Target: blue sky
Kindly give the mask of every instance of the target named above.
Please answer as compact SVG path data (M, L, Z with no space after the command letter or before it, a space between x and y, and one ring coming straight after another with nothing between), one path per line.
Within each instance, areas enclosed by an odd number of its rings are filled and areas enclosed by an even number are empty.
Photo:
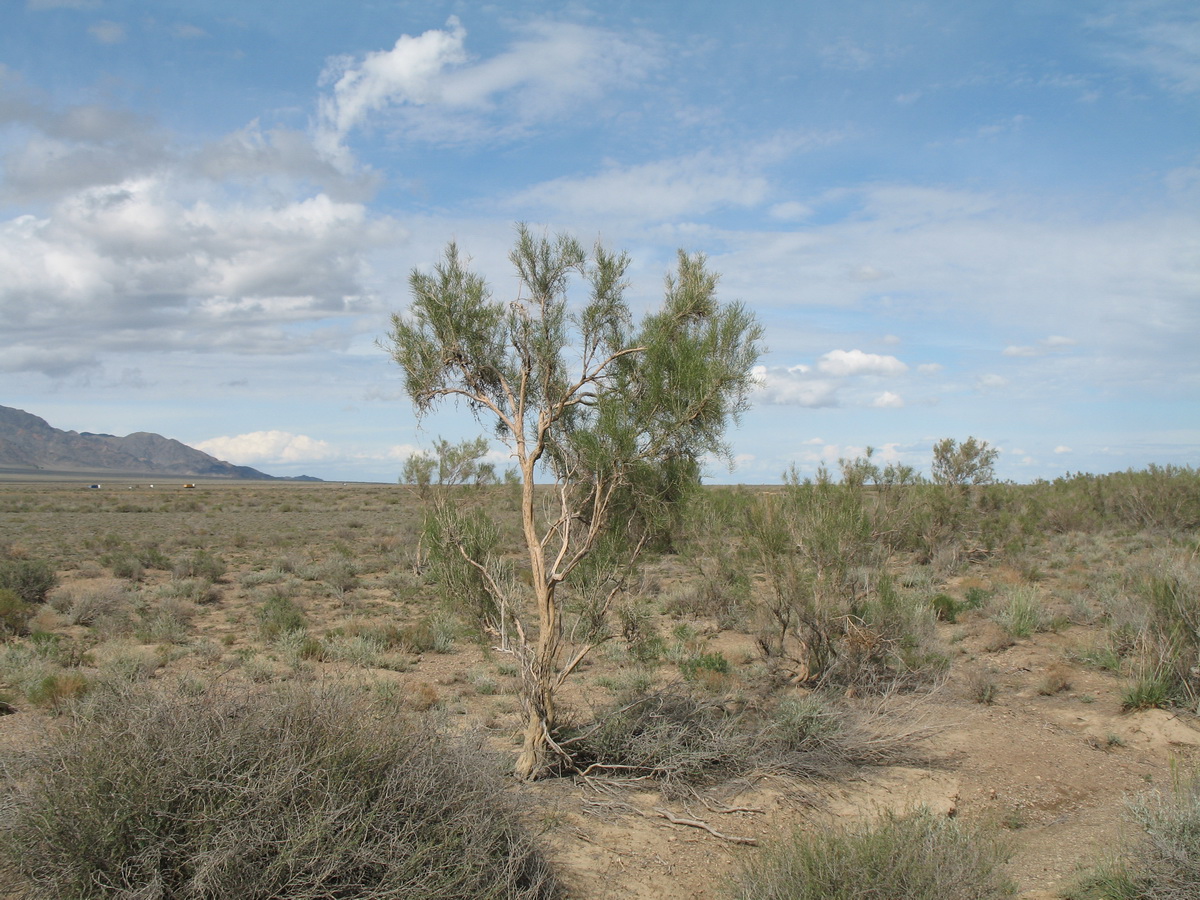
M180 0L8 0L0 5L0 401L77 431L154 431L273 474L392 482L412 450L482 430L452 407L417 422L395 366L376 343L408 300L407 273L431 266L453 238L502 297L514 284L506 258L517 220L628 250L634 260L628 296L636 309L652 307L678 248L707 253L725 299L747 303L767 329L755 406L731 436L737 468L711 467L712 481L773 482L794 461L803 473L872 444L882 457L927 469L935 440L976 436L1001 449L998 474L1016 480L1200 460L1200 13L1193 0L718 2L351 2Z

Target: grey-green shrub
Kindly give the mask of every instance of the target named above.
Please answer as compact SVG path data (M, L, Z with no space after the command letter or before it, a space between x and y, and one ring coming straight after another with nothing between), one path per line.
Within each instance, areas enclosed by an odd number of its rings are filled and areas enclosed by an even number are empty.
M797 830L787 839L761 853L744 866L728 896L737 900L859 900L864 897L891 900L995 900L1015 896L1017 890L1001 869L1008 855L1002 844L981 828L924 811L905 816L886 814L877 822L852 826L842 830Z
M1135 839L1124 856L1114 860L1089 873L1066 895L1074 900L1193 900L1200 895L1200 772L1175 770L1169 789L1149 792L1132 801L1129 807L1130 816L1142 831L1140 839Z
M0 589L12 590L19 598L27 603L44 603L48 593L57 583L57 576L55 570L48 561L40 559L7 558L0 554Z
M232 694L211 690L190 697L129 688L96 692L42 752L30 752L0 805L0 877L28 900L152 897L316 900L368 898L439 900L545 900L561 896L548 866L520 824L487 755L425 725L393 715L375 716L345 693L285 691Z

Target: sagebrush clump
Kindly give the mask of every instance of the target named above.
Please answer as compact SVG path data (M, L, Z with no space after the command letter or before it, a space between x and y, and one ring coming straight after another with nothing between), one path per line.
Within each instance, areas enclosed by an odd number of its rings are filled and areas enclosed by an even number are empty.
M24 898L290 898L372 898L538 900L560 896L555 879L534 843L520 826L489 757L476 746L468 747L427 725L390 716L374 716L358 701L343 692L169 693L132 687L95 691L70 725L44 747L6 765L18 771L0 805L0 880Z

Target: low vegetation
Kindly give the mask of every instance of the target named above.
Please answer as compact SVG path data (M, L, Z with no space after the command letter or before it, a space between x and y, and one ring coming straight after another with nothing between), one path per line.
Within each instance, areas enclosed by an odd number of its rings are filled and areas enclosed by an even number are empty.
M1129 806L1129 817L1141 832L1126 852L1083 878L1078 886L1069 894L1070 900L1190 900L1200 895L1200 774L1193 770L1176 770L1171 785L1166 789L1150 791L1132 800Z
M1002 868L1008 856L1004 845L984 828L922 811L904 816L885 814L881 820L837 830L798 831L745 864L730 895L735 900L859 900L863 898L902 898L906 900L999 900L1017 895L1015 886Z
M49 742L38 755L6 763L0 807L3 867L18 896L151 896L192 896L302 896L299 881L330 886L324 896L406 896L334 883L336 872L315 869L316 843L389 879L388 842L350 854L376 815L390 833L401 827L370 804L411 789L398 773L357 757L423 759L439 746L447 766L464 753L474 761L455 790L515 814L495 830L438 837L471 871L422 850L464 897L492 884L501 896L554 896L537 824L560 815L531 805L537 789L499 791L493 759L512 761L525 738L528 669L518 654L517 622L498 606L528 588L531 575L510 484L451 485L211 484L187 491L139 484L117 490L0 484L0 711L30 712ZM588 576L560 588L560 664L572 665L548 739L547 773L599 792L643 791L702 817L700 801L745 784L825 784L870 766L922 766L929 733L915 709L951 697L966 717L1004 714L1012 704L1094 704L1097 680L1116 720L1080 738L1081 752L1130 755L1137 740L1120 720L1159 707L1189 721L1200 703L1200 472L1170 467L1025 485L991 483L987 468L958 457L987 452L979 441L949 444L944 485L865 455L806 481L793 471L781 487L709 487L680 500L632 567L616 571L599 543ZM963 870L939 863L983 897L1006 896L1002 882L970 881L1001 870L1003 855L979 823L917 816L849 827L814 849L798 838L768 850L739 883L744 897L792 896L804 866L870 858L871 848L950 843ZM1134 809L1147 840L1135 855L1090 882L1083 897L1183 897L1150 889L1172 859L1195 860L1195 785L1182 777L1176 789L1149 796ZM218 788L240 818L223 819L183 785L215 776L199 761L223 753L238 781ZM174 761L160 773L144 754L119 772L99 749L156 721L164 735L144 734L146 746ZM223 855L233 843L279 848L279 858L246 873ZM86 779L136 779L104 803ZM361 793L321 768L328 762L365 775ZM98 815L139 824L107 833L84 812ZM1022 670L1034 647L1053 648L1050 662ZM472 818L470 809L436 808L447 823ZM845 882L887 896L899 885ZM278 822L258 821L272 805L291 811ZM483 571L449 549L490 558ZM1029 812L1015 807L996 821L1028 821ZM205 895L185 886L227 877ZM434 767L423 790L451 776ZM498 594L483 576L504 572ZM340 791L345 811L320 792ZM289 819L306 837L280 832Z
M494 759L425 723L402 717L373 715L367 706L341 692L298 690L188 696L140 688L95 692L69 726L39 752L25 756L0 822L0 870L30 898L204 897L271 898L413 898L417 900L552 898L560 895L549 869L503 795Z

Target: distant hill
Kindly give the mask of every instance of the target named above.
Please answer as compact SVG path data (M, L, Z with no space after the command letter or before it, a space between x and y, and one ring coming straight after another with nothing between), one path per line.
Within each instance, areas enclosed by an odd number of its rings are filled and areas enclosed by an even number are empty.
M153 433L137 432L121 438L113 435L59 430L49 425L45 420L19 409L0 406L0 470L9 474L30 473L73 473L168 476L257 480L278 480L258 470L225 462L179 442ZM320 480L303 476L301 480Z

